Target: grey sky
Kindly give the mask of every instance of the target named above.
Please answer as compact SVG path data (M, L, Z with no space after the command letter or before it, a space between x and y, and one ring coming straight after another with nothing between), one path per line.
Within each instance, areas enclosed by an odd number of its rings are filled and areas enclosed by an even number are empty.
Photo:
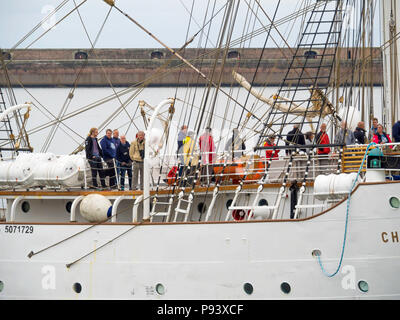
M205 0L117 0L115 4L147 28L169 46L174 47L180 47L185 41L189 18L189 11L194 2L194 13L189 34L192 35L199 30L198 24L202 26L208 3L210 3L209 13L215 2L215 11L221 8L227 1L219 0L213 0L209 2ZM58 6L63 0L37 0L33 1L21 0L13 0L6 3L0 13L0 48L11 48L51 11L49 10ZM161 46L120 13L113 9L96 46L104 48L134 48L159 47ZM32 48L89 48L90 44L77 14L75 11L53 30L47 34L32 46ZM94 39L108 12L109 6L101 0L88 0L79 9L90 36ZM249 2L256 11L257 6L254 0L242 0L240 4L236 30L234 36L238 37L242 35L243 31L248 32L261 27L260 21L251 20L244 29ZM293 6L281 5L278 16L284 16L293 11L300 5L301 1L289 0L283 0L282 3L291 3ZM74 8L74 0L70 0L56 15L56 22ZM260 1L263 7L272 18L277 0ZM27 40L17 48L25 48L45 30L42 26ZM265 36L260 36L252 40L252 46L261 47ZM269 22L266 17L258 9L258 15L265 25ZM216 41L219 28L214 28L215 32L210 35L211 41ZM223 13L222 10L213 26L218 26ZM199 37L191 44L192 48L198 45ZM83 0L75 0L77 5ZM46 24L51 24L50 19ZM210 42L208 46L214 46Z
M189 36L193 35L202 23L209 3L208 19L215 3L215 12L227 2L223 0L116 0L116 4L169 46L176 48L182 46L185 41L190 16L188 11L194 2L193 19L190 27ZM0 48L11 48L48 14L52 8L57 7L64 0L12 0L3 5L0 14ZM90 44L78 15L76 11L31 46L31 42L38 38L53 21L57 21L62 18L75 7L75 2L78 6L83 0L69 0L65 6L57 13L54 20L49 20L17 48L78 48L89 48ZM161 46L120 13L113 9L109 17L96 45L97 48L152 48ZM268 24L268 20L254 0L241 0L238 12L235 31L233 35L234 39ZM110 8L101 0L88 0L78 9L93 42ZM282 0L277 16L278 19L297 11L302 5L313 3L308 0ZM299 28L292 28L288 24L280 26L280 31L292 44L298 36ZM214 47L218 34L223 13L223 9L214 22L208 47ZM272 18L278 0L259 0L264 10ZM265 39L265 33L249 41L243 46L262 47ZM253 14L250 20L246 19L249 9L249 5L257 14L260 20L255 20ZM197 47L201 39L203 47L205 42L205 37L198 36L189 47ZM282 45L281 38L274 32L272 36ZM275 46L271 40L267 46Z

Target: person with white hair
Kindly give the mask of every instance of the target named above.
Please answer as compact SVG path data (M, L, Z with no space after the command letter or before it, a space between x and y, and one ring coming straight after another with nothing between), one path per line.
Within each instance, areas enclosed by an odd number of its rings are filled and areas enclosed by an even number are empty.
M353 132L347 127L347 123L346 121L342 121L341 126L341 128L337 134L335 138L335 143L337 144L341 144L343 143L347 145L353 145L356 143L356 139Z

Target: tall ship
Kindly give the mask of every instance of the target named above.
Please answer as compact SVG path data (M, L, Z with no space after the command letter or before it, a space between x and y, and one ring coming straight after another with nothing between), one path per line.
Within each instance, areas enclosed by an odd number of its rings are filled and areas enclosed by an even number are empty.
M13 49L3 50L1 59L3 83L0 93L0 199L2 206L0 228L0 299L146 299L157 300L200 299L217 300L304 299L400 299L400 279L397 274L400 267L400 152L393 127L399 119L399 28L400 9L395 0L369 1L296 1L296 11L286 16L280 14L289 1L266 2L230 0L209 2L201 22L193 18L194 2L185 1L189 21L185 40L180 48L171 48L133 12L124 11L116 0L99 1L103 5L105 20L96 38L90 41L93 50L111 12L158 43L168 57L154 51L161 64L149 77L124 89L113 88L113 94L72 111L68 109L79 89L77 85L70 88L58 111L49 111L32 95L32 101L19 101L12 84L13 53L26 38L33 44L40 37L30 32ZM143 180L121 178L122 169L127 172L133 163L92 157L96 134L86 137L91 127L102 135L119 115L128 123L119 129L119 134L137 138L131 145L140 141L144 146L133 161L134 175L138 172ZM153 80L173 72L178 76L184 67L192 75L170 91L171 95L152 101L144 97ZM264 53L271 45L281 52L286 70L278 88L268 86L269 73L261 70ZM373 98L377 88L371 84L372 48L376 37L382 40L378 47L383 61L384 84L381 99ZM254 37L262 37L264 45L258 52L253 75L243 75L240 55ZM112 100L114 107L101 112L77 133L67 125L74 119L85 118L85 112ZM63 142L53 137L60 131L77 139L77 147L55 154L52 146L62 147ZM61 1L34 30L69 3L74 6L68 14L76 14L91 2ZM40 142L44 144L39 152L30 136L46 128ZM90 55L81 52L82 67L76 75L76 85ZM30 125L30 120L39 112L43 113L41 125ZM344 56L352 72L342 73L340 61ZM361 142L352 132L363 128ZM194 55L189 56L189 47L198 42ZM57 20L53 26L65 23L64 17ZM288 37L295 37L295 44L288 43ZM170 19L172 25L184 19ZM264 86L254 84L262 79Z

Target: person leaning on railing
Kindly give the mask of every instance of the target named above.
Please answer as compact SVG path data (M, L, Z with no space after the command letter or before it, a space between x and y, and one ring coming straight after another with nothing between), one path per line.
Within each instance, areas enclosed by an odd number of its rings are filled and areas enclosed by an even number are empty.
M374 134L372 141L373 142L374 142L377 144L381 144L392 143L390 136L383 131L383 126L380 124L377 125L377 130L376 134ZM394 146L389 146L390 149L394 148L392 147Z
M101 159L103 155L97 139L98 132L98 128L91 128L88 136L85 141L85 147L86 157L88 161L91 168L92 178L93 187L98 188L97 179L97 174L99 175L102 187L106 188L104 173Z

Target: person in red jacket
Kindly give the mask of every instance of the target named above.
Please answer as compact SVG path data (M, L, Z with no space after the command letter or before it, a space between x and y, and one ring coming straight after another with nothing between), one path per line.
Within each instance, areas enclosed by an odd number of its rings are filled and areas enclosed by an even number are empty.
M267 160L272 159L277 159L279 158L278 153L279 155L279 150L267 149L266 152L266 156ZM271 147L276 145L275 142L275 135L270 135L264 143L264 146L267 147Z
M321 125L320 132L317 134L316 139L316 143L321 145L326 144L330 144L330 142L328 134L326 132L326 124L324 123L322 124ZM323 148L318 148L317 150L317 154L319 155L328 154L330 153L330 149L329 147L325 147Z
M204 134L200 136L199 140L199 144L201 155L202 170L201 177L201 181L203 185L206 184L208 185L210 183L212 172L213 172L212 165L215 161L216 155L215 151L216 151L215 145L211 131L211 127L206 127Z
M383 130L383 126L380 124L377 125L377 130L376 134L374 134L372 141L373 142L374 142L377 144L381 144L390 143L392 142L388 134L386 134ZM388 146L392 149L394 147L392 146Z

